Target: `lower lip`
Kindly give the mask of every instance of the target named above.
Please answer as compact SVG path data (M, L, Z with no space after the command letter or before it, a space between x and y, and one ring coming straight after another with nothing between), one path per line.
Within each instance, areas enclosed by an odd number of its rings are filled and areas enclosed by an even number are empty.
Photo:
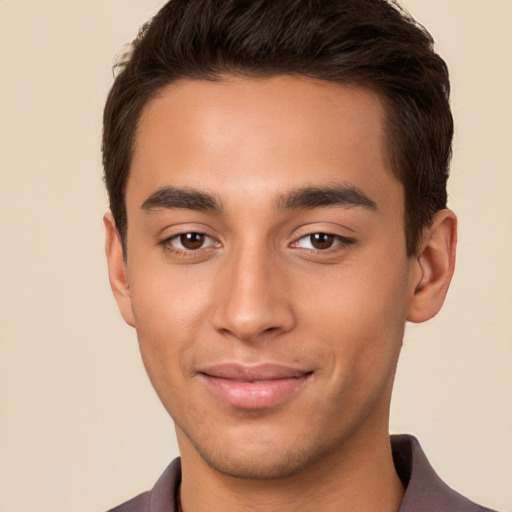
M276 404L285 398L295 393L309 378L311 374L305 374L298 377L251 381L226 379L203 374L204 380L208 388L217 398L230 405L238 408L247 409L260 409L269 407Z

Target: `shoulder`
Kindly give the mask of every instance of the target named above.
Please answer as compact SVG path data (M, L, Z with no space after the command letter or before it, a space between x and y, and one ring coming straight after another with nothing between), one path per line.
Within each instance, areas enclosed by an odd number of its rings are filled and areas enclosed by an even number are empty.
M417 439L409 435L390 436L396 470L403 482L406 490L399 512L430 512L434 510L438 512L495 512L471 501L455 491L442 481L430 464Z
M150 492L145 492L122 504L116 507L109 510L108 512L149 512L149 506Z
M175 506L177 493L178 493L181 480L181 465L180 460L178 457L167 467L156 483L151 491L147 491L116 507L109 510L108 512L176 512Z

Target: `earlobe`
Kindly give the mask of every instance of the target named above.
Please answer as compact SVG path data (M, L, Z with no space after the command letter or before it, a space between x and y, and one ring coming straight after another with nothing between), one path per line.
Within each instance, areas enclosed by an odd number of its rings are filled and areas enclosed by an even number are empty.
M424 231L421 241L419 253L415 258L417 281L413 283L414 289L407 312L407 320L413 322L424 322L437 314L443 305L451 280L454 271L457 231L457 220L455 215L451 210L445 209L440 211L435 215L433 223Z
M134 327L135 323L132 308L127 272L126 263L123 253L121 239L111 212L106 212L103 218L105 229L105 249L107 260L110 285L122 316L128 325Z

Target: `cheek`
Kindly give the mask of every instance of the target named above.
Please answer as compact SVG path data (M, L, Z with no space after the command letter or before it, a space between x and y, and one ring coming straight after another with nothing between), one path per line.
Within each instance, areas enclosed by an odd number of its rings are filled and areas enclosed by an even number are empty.
M374 259L367 264L347 265L332 269L327 273L314 279L308 279L307 289L302 290L304 307L304 311L309 311L312 318L324 319L318 322L318 326L330 330L331 325L337 325L341 331L359 331L364 332L378 325L383 329L390 327L396 322L405 323L406 296L408 283L407 278L406 265L384 266Z
M197 348L190 341L201 337L200 331L203 327L204 312L207 308L207 294L201 279L174 275L164 265L161 269L156 264L147 263L135 274L131 276L130 286L132 306L141 355L148 374L153 385L159 394L171 381L174 386L181 385L184 377L184 370L187 366L186 361L190 359Z
M407 265L405 255L400 262L392 259L374 257L330 271L330 275L324 278L310 281L310 286L303 300L303 318L307 319L307 329L311 335L321 340L324 347L328 347L333 355L334 373L344 375L348 380L357 381L357 375L372 379L390 372L396 363L401 345L405 324L408 282L407 277Z
M137 330L154 330L156 334L160 331L169 336L175 336L182 330L190 329L197 320L198 315L203 311L208 298L206 287L207 277L205 271L199 271L197 267L184 265L172 266L160 257L158 258L144 258L144 261L133 261L133 269L137 270L129 274L132 303Z

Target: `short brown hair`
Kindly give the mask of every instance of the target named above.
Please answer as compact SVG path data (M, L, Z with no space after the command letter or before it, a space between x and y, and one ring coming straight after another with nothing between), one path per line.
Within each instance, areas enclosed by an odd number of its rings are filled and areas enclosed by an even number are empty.
M111 210L124 246L126 242L127 218L124 194L131 162L139 117L148 100L171 82L184 78L214 80L227 73L252 77L298 74L343 84L356 84L375 90L385 102L387 115L386 123L387 149L393 173L405 188L405 229L408 255L415 254L422 229L430 224L436 211L446 207L447 195L446 190L453 133L453 121L449 104L449 78L446 64L434 50L431 35L392 0L171 0L140 31L128 55L118 64L119 72L109 93L104 112L103 163Z

